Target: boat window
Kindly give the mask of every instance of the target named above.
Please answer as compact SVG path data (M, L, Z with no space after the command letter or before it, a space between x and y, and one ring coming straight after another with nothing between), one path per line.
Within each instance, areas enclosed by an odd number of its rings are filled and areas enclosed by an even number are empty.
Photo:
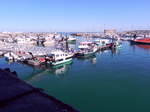
M67 59L66 57L66 60L69 59L73 58L72 57L68 57Z
M49 54L48 57L52 57L56 55L53 54Z
M67 54L64 56L69 56Z
M61 59L56 61L60 62L58 61L63 61L63 59Z
M56 55L56 57L59 57L59 55Z

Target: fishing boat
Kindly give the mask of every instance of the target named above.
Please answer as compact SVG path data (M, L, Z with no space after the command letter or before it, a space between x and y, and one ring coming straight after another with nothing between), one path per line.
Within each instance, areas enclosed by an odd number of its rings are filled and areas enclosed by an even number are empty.
M97 52L99 48L97 44L93 42L89 42L88 41L84 42L81 42L78 47L79 48L79 52L76 53L76 57L83 58L87 58L95 55L96 51Z
M148 38L143 38L137 39L137 38L129 41L131 41L131 44L146 44L150 45L150 37Z
M105 46L112 43L109 39L98 39L94 41L99 47Z
M46 58L47 63L48 63L53 66L55 66L61 64L66 63L70 61L72 61L73 54L71 53L65 52L61 50L54 50L56 51L52 51Z
M15 61L15 59L19 59L19 58L16 54L12 52L7 52L9 53L5 53L4 56L6 59L7 60L11 60Z
M34 66L38 66L45 63L46 62L45 57L35 57L35 58L27 60L27 64Z
M76 53L76 57L83 58L91 57L91 56L95 55L95 54L98 50L98 46L92 42L81 42L78 47L79 48L79 52Z
M88 50L80 50L77 54L76 52L76 57L81 58L86 58L91 57L95 55L95 52L91 50L87 49Z
M98 49L97 43L96 45L94 42L81 42L78 47L80 50L86 50L89 49L94 51L92 52L96 52Z
M33 57L28 53L20 51L16 52L8 52L4 54L4 56L6 59L7 60L20 61L24 61L28 59L31 59Z
M102 50L109 49L113 47L118 47L119 45L119 41L114 41L110 39L98 39L94 41L95 43L95 45L96 43L100 50Z
M80 49L89 49L91 44L93 43L91 42L80 42L79 46L77 47Z

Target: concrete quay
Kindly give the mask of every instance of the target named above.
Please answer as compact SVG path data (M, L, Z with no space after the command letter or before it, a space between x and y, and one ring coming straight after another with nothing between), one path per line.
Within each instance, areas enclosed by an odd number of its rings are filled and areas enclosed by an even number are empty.
M30 85L16 77L14 74L5 70L0 69L0 112L79 112L79 111L66 104L65 104L59 100L53 97L48 95L41 90Z

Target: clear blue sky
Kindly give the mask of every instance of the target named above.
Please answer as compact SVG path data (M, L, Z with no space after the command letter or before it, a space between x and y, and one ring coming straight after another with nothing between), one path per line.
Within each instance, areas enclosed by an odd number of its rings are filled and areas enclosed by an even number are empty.
M115 28L119 30L142 29L150 29L150 0L0 0L0 31L56 31L66 31L70 32L77 31L89 31L93 32L97 31L101 31L104 29Z

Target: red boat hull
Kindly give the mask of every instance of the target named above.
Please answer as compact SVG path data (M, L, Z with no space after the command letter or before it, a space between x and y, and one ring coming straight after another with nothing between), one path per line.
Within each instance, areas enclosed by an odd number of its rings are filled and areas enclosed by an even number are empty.
M145 44L150 45L150 38L141 38L143 39L139 39L131 40L131 43L138 44Z

